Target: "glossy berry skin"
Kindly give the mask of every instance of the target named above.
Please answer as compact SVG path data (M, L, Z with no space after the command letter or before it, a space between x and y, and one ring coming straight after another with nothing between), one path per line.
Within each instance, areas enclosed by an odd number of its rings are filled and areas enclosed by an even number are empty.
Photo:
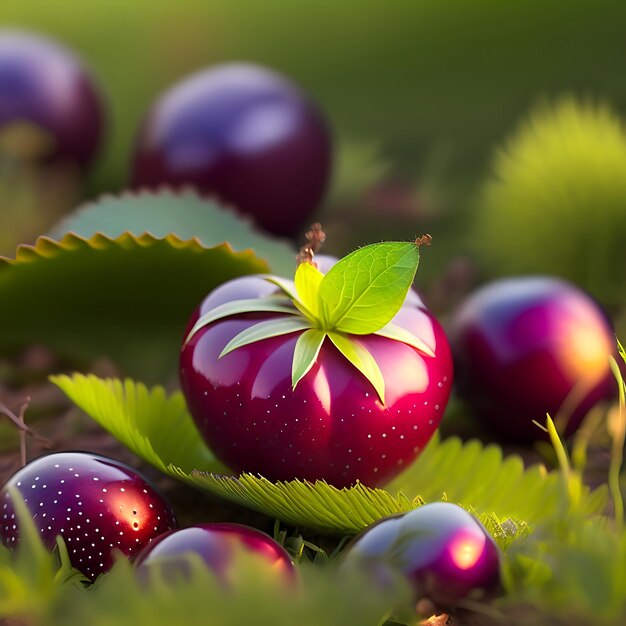
M428 442L438 425L447 402L452 382L452 364L447 340L440 326L426 309L407 304L393 320L421 337L437 356L430 357L405 344L373 335L361 336L357 339L370 351L380 368L386 383L386 405L382 405L372 385L326 339L313 367L293 390L291 382L291 366L298 333L267 339L239 348L218 359L219 354L232 337L270 314L248 313L216 321L198 331L181 351L180 376L188 407L202 435L215 454L235 472L258 473L271 480L324 480L340 488L359 481L371 486L385 483L411 463ZM255 277L244 277L220 286L206 298L189 322L188 331L201 314L231 299L263 296L272 291L265 280Z
M133 558L142 548L160 534L176 527L176 520L170 504L136 471L114 460L84 452L64 452L47 455L34 460L11 477L0 493L0 539L5 546L12 547L19 543L19 525L7 486L12 486L22 495L45 545L52 550L57 535L61 535L66 543L72 565L92 580L110 569L114 561L114 552L119 551L129 558Z
M614 396L616 385L609 367L609 355L615 353L615 341L612 329L604 313L590 297L573 285L555 278L538 276L513 278L495 281L479 289L462 304L453 317L450 329L450 338L455 359L456 381L459 393L464 397L473 413L502 437L519 442L528 442L542 437L543 433L531 420L544 424L547 412L554 418L560 411L569 416L563 435L568 436L577 428L587 411L599 401Z
M416 601L426 596L443 609L454 605L471 594L492 595L500 589L500 551L494 540L479 521L459 506L445 502L424 505L403 515L386 518L363 531L346 549L343 566L357 566L371 572L374 580L383 581L390 579L386 572L399 573L408 580L414 592Z
M201 192L215 196L253 218L264 230L281 235L295 235L320 203L328 181L331 163L331 137L326 121L314 103L292 83L278 74L259 66L248 64L226 64L199 72L176 84L158 99L145 118L137 139L132 169L133 187L183 186L192 185Z
M184 557L189 554L199 555L206 565L222 583L229 585L236 575L234 560L238 549L261 557L271 571L282 577L287 581L294 582L296 573L294 566L287 552L276 542L263 532L243 525L230 523L206 523L168 532L160 536L144 548L137 557L135 565L138 570L143 571L154 566L161 567L166 574L171 577L178 573L184 576L189 572L189 566Z
M0 134L25 123L33 125L40 130L51 140L45 154L40 155L43 161L58 160L70 161L84 169L88 168L97 152L101 142L105 120L105 114L101 94L91 75L75 55L57 43L41 36L19 31L1 30L0 35Z

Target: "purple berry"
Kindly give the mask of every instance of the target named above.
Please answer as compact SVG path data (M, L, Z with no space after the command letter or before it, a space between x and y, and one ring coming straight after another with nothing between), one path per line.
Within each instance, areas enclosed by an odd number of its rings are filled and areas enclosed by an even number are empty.
M357 480L372 486L387 482L410 464L423 449L437 428L447 402L452 382L452 364L447 340L440 325L428 311L415 305L413 299L402 308L392 321L422 338L436 356L429 356L406 344L375 335L360 335L359 340L372 354L385 378L387 402L382 405L369 381L328 342L323 343L315 364L294 390L292 383L292 361L298 333L271 338L244 346L220 358L221 349L239 332L271 314L250 312L221 319L201 328L182 349L180 364L181 385L190 411L203 437L216 455L235 472L259 473L271 480L324 480L338 487L353 485ZM260 277L237 278L219 287L206 298L190 319L187 332L201 315L228 301L266 296L275 289Z
M285 78L263 67L247 64L226 64L199 72L176 84L158 99L145 118L137 139L133 163L132 183L134 187L154 187L169 185L178 188L193 184L200 192L214 195L252 217L266 230L281 235L295 235L320 204L329 178L331 159L331 137L326 121L314 103L299 89Z
M171 576L179 573L184 576L189 573L189 565L184 556L190 554L199 555L208 568L215 573L220 582L228 585L236 574L233 563L238 549L261 557L267 564L269 569L281 576L286 580L291 581L295 580L295 569L287 552L269 536L258 530L243 525L230 523L207 523L165 533L146 546L137 557L135 564L138 570L144 571L148 568L161 567L166 575Z
M101 144L105 116L101 95L91 75L76 56L58 43L43 37L25 32L5 30L0 32L0 133L4 136L13 127L19 134L21 124L31 124L51 141L46 141L46 153L39 155L43 160L70 160L85 170L90 165ZM10 150L5 141L2 150Z
M414 592L416 600L426 596L441 608L453 606L460 600L474 593L492 594L500 589L500 551L494 540L479 521L459 506L444 501L422 506L406 514L383 519L361 533L346 549L344 566L357 566L370 571L376 580L384 581L389 580L388 572L400 573L408 580Z
M450 329L450 338L454 356L458 390L476 416L485 421L499 436L520 442L528 442L542 437L543 433L533 422L545 423L546 412L554 418L561 412L567 419L564 435L569 436L580 424L585 414L598 402L614 395L616 387L609 365L609 355L615 354L615 341L612 328L605 314L590 296L567 282L552 277L518 277L495 281L479 289L460 306L453 317Z
M61 535L66 543L72 565L93 581L99 574L109 570L114 561L114 552L119 551L130 559L158 535L176 527L174 514L168 502L136 471L114 460L84 452L65 452L47 455L31 462L12 476L0 493L0 539L5 546L12 547L19 543L20 529L8 487L14 487L25 501L45 545L52 550L57 535Z

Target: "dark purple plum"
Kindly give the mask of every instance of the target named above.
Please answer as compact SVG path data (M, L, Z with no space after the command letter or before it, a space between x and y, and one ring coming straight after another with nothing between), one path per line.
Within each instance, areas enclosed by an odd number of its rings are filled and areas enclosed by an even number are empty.
M214 67L195 74L174 85L156 101L145 118L137 138L132 167L132 185L136 188L166 185L178 188L191 185L202 193L214 195L248 215L267 231L281 235L295 235L320 204L329 178L332 154L331 137L326 121L317 107L299 88L277 73L256 65L232 63Z
M459 506L445 502L424 505L403 515L386 518L368 528L353 540L346 549L343 566L348 567L355 566L371 572L373 579L383 582L390 579L386 572L399 573L407 579L413 589L416 601L427 596L440 608L450 608L471 594L487 596L498 592L501 584L500 573L501 555L497 544L479 521Z
M12 547L19 543L20 533L19 524L8 488L14 487L23 498L44 543L50 549L54 548L57 535L61 535L66 543L72 565L92 580L110 569L114 561L114 554L117 550L132 559L145 545L161 534L176 527L176 520L170 504L136 471L114 460L84 452L64 452L47 455L31 462L12 476L0 492L0 539L5 546Z
M387 482L410 464L424 448L437 428L447 402L452 382L452 363L447 340L441 326L431 314L412 300L392 320L422 339L436 355L429 356L409 345L374 335L359 335L357 340L368 349L378 364L386 382L386 404L382 404L368 381L328 341L323 344L315 364L294 390L291 376L293 355L298 333L271 338L241 347L219 358L222 349L240 331L271 315L267 313L247 313L218 320L200 329L181 350L180 377L188 407L203 437L216 455L235 472L259 473L271 480L324 480L338 487L349 486L359 481L372 486ZM266 296L275 289L260 277L248 276L225 283L209 295L191 317L187 330L191 328L200 315L228 301Z
M37 156L44 162L55 160L71 161L84 170L91 164L101 144L105 119L102 96L91 74L74 54L56 42L35 34L11 30L0 30L0 138L0 149L9 157L19 158L20 154L10 152L41 151ZM31 145L35 136L39 137L38 145Z
M190 554L198 555L223 584L229 585L236 574L234 563L237 550L242 550L260 557L267 563L269 570L289 581L295 581L295 569L287 552L276 542L263 532L243 525L230 523L206 523L168 532L160 536L145 547L136 558L135 565L138 571L147 572L149 568L157 567L162 568L164 574L171 578L179 574L185 576L189 574L189 564L185 557Z
M553 417L562 414L567 420L563 435L568 436L579 426L584 416L595 404L614 395L616 387L609 365L609 356L615 353L615 341L612 328L605 314L591 297L573 285L552 277L531 276L498 280L484 286L469 296L456 311L452 319L449 334L455 362L457 388L475 416L485 421L494 432L505 438L519 442L528 442L545 436L533 422L545 423L547 412Z

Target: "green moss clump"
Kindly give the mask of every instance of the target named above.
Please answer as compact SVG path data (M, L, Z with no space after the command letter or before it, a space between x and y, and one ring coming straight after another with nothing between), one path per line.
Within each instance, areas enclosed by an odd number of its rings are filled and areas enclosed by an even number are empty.
M626 304L626 127L607 106L580 102L568 97L554 104L540 106L496 154L491 175L481 190L476 208L472 244L487 274L494 275L538 273L558 275L583 287L609 307Z

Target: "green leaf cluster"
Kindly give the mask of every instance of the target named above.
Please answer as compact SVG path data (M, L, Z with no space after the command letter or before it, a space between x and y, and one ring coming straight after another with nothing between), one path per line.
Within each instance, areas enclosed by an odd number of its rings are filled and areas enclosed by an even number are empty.
M224 347L220 357L236 349L264 339L299 332L292 363L292 382L294 389L315 363L323 343L327 337L345 358L370 381L384 405L385 382L377 363L365 346L358 341L358 336L374 334L406 343L433 357L433 351L418 337L391 322L404 302L415 275L419 261L419 244L415 242L386 242L366 246L355 251L340 260L324 276L312 263L302 262L297 268L293 282L277 276L265 276L266 280L276 285L282 293L257 300L233 301L204 314L189 332L186 341L202 328L215 320L244 312L273 312L283 314L272 319L259 322L239 333ZM285 307L285 296L291 300L292 308Z

